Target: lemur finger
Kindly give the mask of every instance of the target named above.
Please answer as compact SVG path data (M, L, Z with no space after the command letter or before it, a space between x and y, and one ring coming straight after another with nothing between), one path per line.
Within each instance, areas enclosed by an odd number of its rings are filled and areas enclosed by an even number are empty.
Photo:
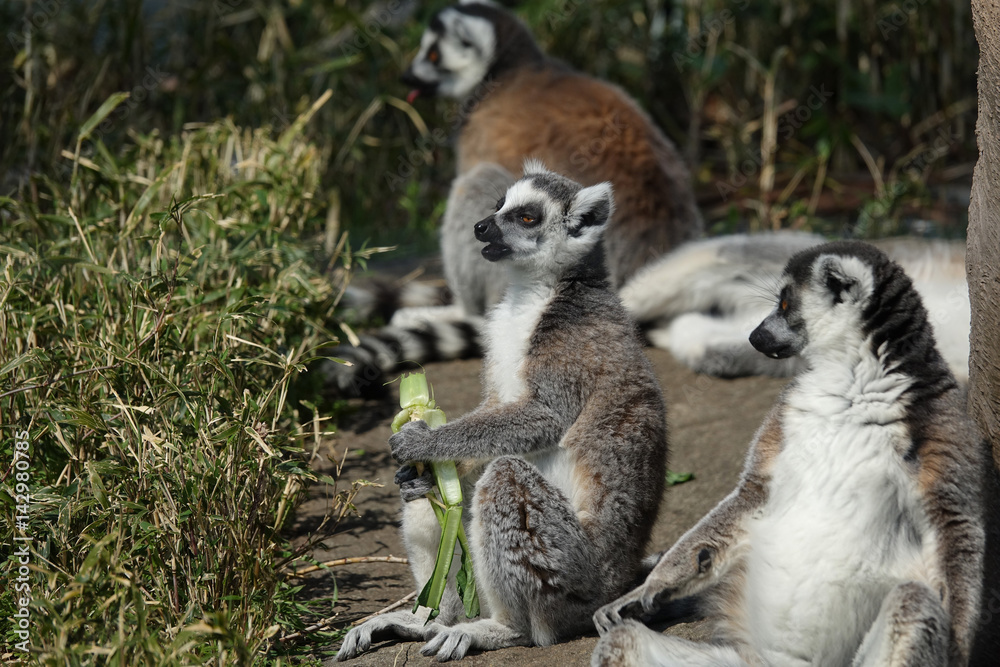
M335 658L336 661L346 661L358 655L366 650L370 645L370 637L365 641L363 635L365 634L362 628L354 628L348 633L343 642L342 645Z
M594 614L593 621L599 634L603 635L615 625L620 624L622 620L617 608L617 604L613 603L600 609Z
M436 622L433 622L423 627L423 640L429 640L446 631L449 627Z
M336 661L344 661L351 658L355 655L355 648L356 640L352 633L348 633L343 642L336 656Z
M605 614L600 610L594 614L592 620L599 635L603 636L611 625Z
M435 482L432 474L428 471L422 475L412 480L405 482L400 485L400 495L404 502L410 502L424 497L435 488Z
M621 624L627 619L640 617L645 606L644 601L641 591L637 590L632 592L627 598L619 600L604 608L605 616L605 621L609 630L611 626Z
M471 644L471 636L464 632L457 630L449 635L443 646L438 652L436 658L437 662L443 662L453 660L459 660L465 656Z
M346 638L345 641L334 658L336 662L340 662L345 661L352 658L355 654L352 648L348 647Z
M656 594L651 592L644 588L643 590L643 594L639 601L644 614L650 614L656 611L659 607L658 599Z
M426 656L435 655L446 640L448 636L448 633L444 631L438 631L420 650L421 654Z
M365 629L360 628L356 640L356 649L357 653L363 653L367 651L371 648L371 644L372 636L371 632Z
M416 467L410 464L402 464L397 470L394 477L394 483L401 486L401 485L418 477L418 473Z

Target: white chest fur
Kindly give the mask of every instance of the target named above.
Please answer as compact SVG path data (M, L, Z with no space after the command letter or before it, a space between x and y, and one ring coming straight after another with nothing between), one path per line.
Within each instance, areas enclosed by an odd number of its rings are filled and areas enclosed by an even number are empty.
M544 311L554 296L554 289L540 285L525 287L512 284L504 298L490 314L486 329L486 384L502 402L511 402L520 398L524 391L524 362L530 340Z
M915 483L907 472L900 452L906 449L905 407L900 397L910 380L897 375L885 375L872 358L850 367L822 367L807 373L788 397L784 423L784 448L773 464L769 503L750 526L749 583L745 602L747 629L771 665L847 665L877 614L882 598L895 583L905 578L927 579L932 540Z

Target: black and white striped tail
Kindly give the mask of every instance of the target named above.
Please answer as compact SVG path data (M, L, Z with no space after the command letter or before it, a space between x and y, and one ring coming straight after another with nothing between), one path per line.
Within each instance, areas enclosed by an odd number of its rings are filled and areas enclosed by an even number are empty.
M341 304L345 311L349 313L352 320L362 321L377 317L388 323L399 310L411 308L440 307L452 303L451 291L440 281L427 282L415 280L407 281L401 284L385 280L374 279L361 286L350 285L345 292Z
M461 316L442 320L412 318L399 326L387 326L372 333L359 336L359 346L342 345L328 351L328 355L348 361L351 365L342 364L329 360L323 362L317 370L324 376L324 383L329 393L347 397L375 397L385 394L385 383L392 378L392 374L410 365L480 356L482 318Z

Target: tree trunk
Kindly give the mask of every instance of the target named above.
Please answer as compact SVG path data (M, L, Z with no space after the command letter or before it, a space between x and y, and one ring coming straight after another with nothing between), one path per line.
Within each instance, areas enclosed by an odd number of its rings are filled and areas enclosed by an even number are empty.
M974 174L969 214L967 272L972 310L969 411L978 424L992 453L992 468L987 472L988 528L986 573L983 591L983 607L972 665L1000 665L1000 521L1000 483L997 470L1000 466L1000 0L972 0L972 6L975 31L980 49L978 80L979 101L978 106L977 139L980 153Z

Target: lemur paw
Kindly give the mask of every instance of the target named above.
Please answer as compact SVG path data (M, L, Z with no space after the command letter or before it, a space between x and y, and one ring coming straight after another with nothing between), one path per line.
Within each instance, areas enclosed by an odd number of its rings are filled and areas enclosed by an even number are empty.
M435 481L429 467L425 469L423 473L418 476L416 466L404 464L397 470L394 480L399 487L402 500L407 503L425 496L435 488Z
M393 458L397 461L403 463L428 459L428 446L431 435L430 427L422 420L407 423L395 434L390 437L389 444Z
M351 659L370 649L372 638L372 632L370 628L366 628L367 624L363 624L350 630L345 637L340 649L334 659L339 662Z
M438 626L429 626L429 631L437 633L420 649L421 654L434 657L439 662L458 660L464 657L472 645L472 636L459 626L452 627Z
M644 584L609 604L602 607L593 615L593 622L600 635L604 635L614 626L622 624L626 619L640 619L644 615L655 611L657 594Z

